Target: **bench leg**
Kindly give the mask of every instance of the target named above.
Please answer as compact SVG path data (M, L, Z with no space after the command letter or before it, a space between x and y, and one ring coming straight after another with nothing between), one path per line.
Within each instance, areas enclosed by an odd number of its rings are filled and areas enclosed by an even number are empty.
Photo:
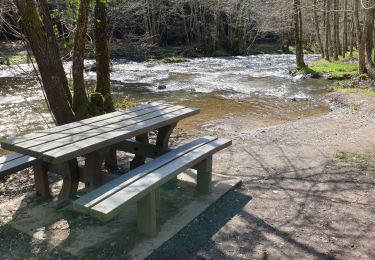
M112 147L108 152L105 158L105 166L106 168L109 172L113 172L117 171L118 167L117 160L116 148L114 147Z
M63 178L63 185L61 189L60 193L58 197L58 207L62 207L67 205L72 197L75 195L78 189L79 179L79 172L78 163L76 159L73 159L68 162L64 163L61 165Z
M140 232L147 235L152 236L156 234L156 214L155 195L155 191L153 191L146 195L137 202L137 216L138 228L139 232Z
M105 154L100 152L93 152L91 153L86 155L85 162L85 166L83 169L83 173L86 177L86 181L85 183L87 190L91 191L98 187L102 184L102 174L101 170L102 164L104 160Z
M164 148L168 148L169 147L169 143L170 137L173 131L177 125L177 123L173 123L175 124L168 125L158 129L157 128L158 132L156 142L156 146L159 146ZM160 188L158 188L157 190L156 188L156 193L155 197L156 199L156 207L159 207L160 205ZM177 177L171 180L171 182L177 182Z
M131 163L130 164L130 169L133 169L139 166L144 164L146 159L146 157L142 155L135 155ZM149 143L149 140L148 133L146 133L138 136L136 136L136 141L145 143Z
M198 193L202 194L206 194L211 192L212 188L212 156L209 156L209 157L198 164L196 168L197 170L197 189Z
M40 162L33 166L33 167L35 186L37 196L41 196L43 198L47 199L51 197L48 180L48 167L46 163Z

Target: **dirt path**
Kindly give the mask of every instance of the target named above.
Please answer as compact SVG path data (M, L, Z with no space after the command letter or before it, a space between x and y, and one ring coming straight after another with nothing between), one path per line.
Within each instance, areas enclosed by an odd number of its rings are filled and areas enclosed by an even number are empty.
M241 124L239 128L227 127L240 118L220 120L221 128L215 128L211 131L194 132L194 135L212 134L230 137L234 141L233 146L215 157L214 168L216 174L241 176L244 185L239 189L229 193L207 211L154 253L150 259L323 259L375 259L375 98L357 96L345 94L331 93L328 98L333 108L333 112L317 118L304 119L286 124L256 129L252 129L251 125ZM32 258L70 258L70 256L55 250L49 254L45 246L34 244L30 239L18 232L4 228L0 232L1 253L9 258L25 257ZM31 184L16 177L0 184L0 203L15 196L11 189L17 180L24 188L22 192L30 190Z
M205 259L350 259L375 259L375 99L371 98L333 93L327 97L334 108L333 113L317 118L302 120L287 124L254 130L239 129L218 133L231 137L235 142L230 149L215 158L215 171L225 175L234 175L243 177L243 185L241 189L230 194L203 216L156 252L151 258L192 259L196 256Z

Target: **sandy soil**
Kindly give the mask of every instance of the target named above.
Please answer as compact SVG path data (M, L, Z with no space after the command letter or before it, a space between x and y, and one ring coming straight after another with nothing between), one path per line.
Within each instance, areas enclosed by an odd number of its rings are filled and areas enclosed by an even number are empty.
M226 195L208 210L155 252L150 258L155 259L375 259L375 102L375 98L336 93L331 93L326 97L333 109L331 113L319 117L303 119L288 123L255 129L247 117L219 119L210 129L202 129L177 140L175 144L180 143L204 134L212 134L229 137L233 140L233 146L214 157L214 171L218 174L240 176L243 181L242 187ZM49 253L46 246L33 244L32 240L25 235L6 226L1 228L0 237L1 253L8 258L71 258L57 249ZM32 183L22 176L32 176L25 170L0 183L0 204L31 189ZM14 185L21 185L22 189L16 195Z

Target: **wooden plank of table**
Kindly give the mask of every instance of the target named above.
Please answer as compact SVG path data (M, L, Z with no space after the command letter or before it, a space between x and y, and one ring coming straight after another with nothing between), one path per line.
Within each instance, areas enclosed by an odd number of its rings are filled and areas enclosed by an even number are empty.
M182 156L191 151L197 148L213 141L217 139L217 137L206 136L198 139L190 143L180 146L164 155L161 156L156 159L134 169L126 174L120 176L114 180L85 195L73 202L77 206L81 206L87 208L92 207L113 194L122 189L146 175L152 171L161 167L165 165L175 159Z
M162 104L164 105L160 105L140 110L141 111L132 112L110 118L100 121L89 124L82 125L75 128L70 129L58 132L59 133L54 133L23 142L16 144L18 146L25 148L29 148L38 146L42 145L46 143L52 144L52 142L56 140L69 137L75 135L85 133L91 130L99 128L104 126L107 127L113 124L123 122L128 122L132 119L155 112L157 112L165 108L171 107L171 105Z
M16 144L18 151L23 151L23 153L31 155L31 154L35 154L35 156L40 153L43 153L50 150L66 146L70 144L74 144L79 141L83 140L118 129L133 125L136 125L144 121L155 117L173 112L186 108L182 106L173 106L165 108L143 115L138 116L134 118L108 125L104 127L98 127L81 133L79 132L73 135L58 139L44 142L42 144L31 146L33 147L24 146L24 143Z
M41 157L45 160L52 163L59 163L99 149L103 147L109 146L138 135L179 121L183 119L199 113L199 109L191 108L185 108L171 113L169 113L152 118L139 123L114 130L86 139L55 149L45 152Z
M124 207L124 202L129 203L133 202L141 198L151 191L158 187L172 178L173 178L183 171L202 161L205 158L231 145L231 141L227 139L222 139L220 138L198 148L188 153L153 171L144 177L120 190L91 208L91 213L104 221L111 218Z
M151 103L139 106L138 106L122 111L115 112L94 117L86 119L76 122L69 123L64 125L58 126L51 128L42 130L35 133L28 134L20 137L11 138L5 141L1 142L3 148L6 149L12 150L12 145L27 141L36 138L59 132L78 127L85 124L90 124L107 119L112 117L119 116L126 114L161 105L161 103Z

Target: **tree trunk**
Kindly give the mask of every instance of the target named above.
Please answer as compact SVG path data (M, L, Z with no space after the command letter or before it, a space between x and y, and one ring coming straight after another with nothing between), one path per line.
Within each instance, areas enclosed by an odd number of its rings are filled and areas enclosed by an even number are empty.
M337 6L338 3L337 0L333 0L333 48L334 60L338 61L338 50L337 33L337 29L338 31L337 25L338 16L337 18L337 12L336 10L338 9Z
M340 40L340 27L339 23L340 19L340 11L339 13L340 5L339 0L336 0L336 7L335 11L336 15L336 25L335 23L336 29L336 35L337 49L338 55L342 55L342 50Z
M354 14L354 1L356 1L357 0L352 0L352 8L351 21L351 25L350 42L350 57L353 58L354 47L355 43L355 29L354 16L353 12Z
M76 120L70 105L71 96L69 90L66 76L63 68L54 34L51 21L49 18L49 13L43 0L40 3L42 19L39 15L37 8L33 0L16 0L15 2L20 15L23 28L36 60L42 80L44 90L47 96L47 100L57 124L59 125L71 122Z
M313 4L314 12L314 24L316 33L319 46L322 57L323 58L325 57L324 53L324 49L320 33L318 18L317 9L317 0L314 0Z
M330 18L330 0L325 0L325 14L326 12L325 19L326 17L325 24L325 58L328 62L330 59L330 43L331 39Z
M110 62L108 45L107 32L107 26L106 3L101 0L96 0L95 11L95 42L96 56L97 82L95 92L100 93L103 98L103 112L110 112L114 111L114 107L113 102L111 97L110 78Z
M373 68L374 68L374 62L372 58L373 42L373 32L374 16L374 12L375 11L371 10L369 12L370 19L367 31L365 44L366 52L366 60L370 67Z
M303 44L302 31L302 16L301 11L300 0L294 0L294 25L295 38L296 58L297 70L303 69L306 65L304 62Z
M345 58L347 50L348 44L347 30L348 18L347 10L348 6L348 0L344 0L344 19L343 23L342 47L343 58Z
M55 68L59 71L59 73L60 81L63 82L64 89L66 93L66 97L70 105L72 105L72 95L70 91L68 83L61 59L57 42L53 28L53 26L47 1L45 0L38 0L37 2L39 3L40 9L40 14L44 27L47 42L48 46L51 46L51 50L52 58L59 62L55 65L59 66Z
M359 1L361 0L354 0L353 13L354 18L354 22L357 38L358 59L358 72L362 74L367 72L366 62L365 51L365 42L366 36L363 35L366 33L364 29L362 32L362 28L360 24L359 17ZM366 19L367 21L367 11L366 13ZM365 26L366 24L366 20L365 22Z
M88 17L89 7L90 0L81 0L78 15L77 23L74 40L73 59L73 89L74 93L73 100L73 109L75 113L77 119L82 119L88 116L89 101L87 95L85 87L84 74L84 54L88 21Z

